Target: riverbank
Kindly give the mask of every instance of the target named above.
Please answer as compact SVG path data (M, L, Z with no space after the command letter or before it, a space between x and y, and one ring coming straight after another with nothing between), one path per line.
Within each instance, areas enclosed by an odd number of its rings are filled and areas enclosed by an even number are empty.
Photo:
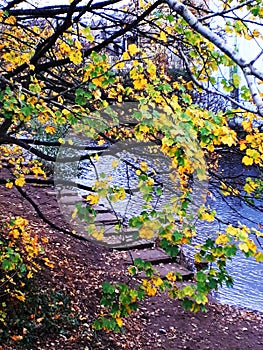
M54 265L52 271L43 268L36 281L43 291L50 291L64 295L63 308L67 307L72 319L68 320L61 319L59 328L57 332L35 330L34 336L30 344L23 347L17 340L11 339L1 344L0 349L8 350L15 349L57 350L75 349L82 350L105 349L112 350L129 349L144 350L166 349L213 350L217 349L232 350L261 350L263 346L263 314L213 303L209 303L207 313L199 313L193 314L182 309L179 302L160 295L144 300L140 305L140 309L130 317L125 320L125 334L118 334L95 332L91 326L97 314L100 295L100 286L103 281L123 281L127 279L126 266L124 262L122 252L110 251L105 248L73 238L58 230L53 229L42 221L27 200L15 189L8 190L3 186L0 186L0 212L2 217L21 215L30 220L32 229L41 237L46 237L50 240L46 245L46 253ZM54 196L51 195L52 189L48 187L25 186L26 193L41 207L41 213L56 225L66 229L67 225L59 211Z

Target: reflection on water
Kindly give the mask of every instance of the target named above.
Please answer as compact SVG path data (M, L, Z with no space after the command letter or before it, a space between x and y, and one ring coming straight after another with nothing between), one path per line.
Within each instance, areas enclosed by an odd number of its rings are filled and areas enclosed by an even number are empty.
M215 298L220 302L249 308L263 312L263 264L258 263L251 259L247 259L239 252L228 265L229 270L234 279L234 287L230 288L224 287L214 293ZM208 204L217 211L217 215L221 220L221 222L236 224L240 221L250 227L255 226L257 229L259 224L263 225L263 217L262 212L250 207L236 197L222 197L220 193L211 185L210 191L212 195L208 200ZM111 183L133 190L137 185L138 178L135 174L135 169L124 164L118 166L117 173L112 171L112 154L104 157L98 165L99 172L114 176ZM245 176L255 175L255 169L244 169L241 164L240 159L234 159L232 155L227 154L221 158L219 172L228 178L233 177L241 183ZM142 195L138 192L127 196L126 202L114 203L114 209L123 217L129 218L134 215L138 215L142 210ZM213 237L216 231L224 228L224 224L216 222L209 223L205 222L197 222L197 241L200 243L209 237ZM171 198L175 193L172 189L174 184L170 183L169 176L160 179L164 184L162 200L155 198L157 209L170 202ZM88 163L82 163L79 168L81 181L86 185L92 186L96 177L94 170ZM193 195L195 204L200 205L203 200L202 194L205 193L207 184L198 184L197 189ZM166 159L163 159L163 163L158 165L158 170L160 174L169 167ZM257 206L263 208L262 202L258 201ZM126 160L132 161L127 155Z

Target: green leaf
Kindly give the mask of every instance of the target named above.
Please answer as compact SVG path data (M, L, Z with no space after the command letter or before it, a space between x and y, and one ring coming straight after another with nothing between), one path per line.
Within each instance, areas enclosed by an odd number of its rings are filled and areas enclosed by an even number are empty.
M2 266L3 270L7 271L10 270L14 269L15 267L14 263L9 259L4 259L2 262Z
M134 263L136 266L144 264L144 261L140 258L135 258L134 261Z
M205 282L207 278L207 276L204 272L200 271L199 270L196 274L196 276L195 276L197 281L200 282Z
M102 323L100 319L96 319L93 324L93 328L96 330L101 330L103 326L102 327Z
M134 217L130 219L129 222L129 226L132 227L137 228L141 227L142 223L139 217Z
M198 294L197 296L196 294L195 300L197 304L206 304L207 302L207 296L204 294Z
M32 114L32 110L34 110L30 107L32 106L27 105L23 107L22 106L21 111L24 115L26 117L30 116Z
M171 24L174 20L174 16L170 14L166 17L167 19Z
M183 237L181 233L177 231L174 231L173 236L172 234L172 238L174 242L178 242L181 241L182 237Z
M90 57L94 63L99 63L103 61L103 59L97 52L93 51L90 55Z
M132 275L136 274L137 271L135 266L130 266L128 269L129 273Z
M235 256L237 252L237 248L236 245L232 244L234 245L227 245L224 249L224 250L226 257L231 258L229 257Z
M162 240L161 238L160 244L161 248L163 248L167 254L171 256L172 257L176 257L178 255L179 251L179 247L176 245L171 245L171 244L167 239L163 238Z
M161 196L162 194L162 188L159 187L155 189L155 192L157 196Z
M242 86L241 89L241 97L245 100L249 100L251 95L250 92L250 91L246 86Z
M184 298L182 302L182 305L184 309L188 310L192 309L194 302L191 300L187 298Z
M190 286L186 286L183 290L185 296L191 296L189 297L193 296L195 291L194 291L193 287L189 285Z
M258 16L258 15L260 12L260 6L256 6L250 10L251 12L254 16Z
M109 294L113 294L115 291L115 287L108 282L104 282L102 285L102 289L104 293Z
M190 95L185 93L184 92L181 96L181 97L184 103L185 102L187 104L191 104L192 103L192 99Z
M240 76L236 73L235 72L232 76L232 81L235 88L238 88L240 84L240 80L241 82Z

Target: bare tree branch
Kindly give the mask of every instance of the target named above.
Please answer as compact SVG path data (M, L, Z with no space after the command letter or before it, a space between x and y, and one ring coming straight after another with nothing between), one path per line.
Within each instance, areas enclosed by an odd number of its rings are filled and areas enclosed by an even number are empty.
M170 8L183 17L184 19L193 29L211 42L236 63L242 70L247 81L253 100L257 107L257 112L263 117L263 102L258 91L254 81L253 80L253 76L263 80L263 73L253 66L254 62L253 60L246 60L232 47L222 38L213 31L206 26L201 23L195 15L190 12L184 4L179 1L175 0L167 0L167 4L171 7Z

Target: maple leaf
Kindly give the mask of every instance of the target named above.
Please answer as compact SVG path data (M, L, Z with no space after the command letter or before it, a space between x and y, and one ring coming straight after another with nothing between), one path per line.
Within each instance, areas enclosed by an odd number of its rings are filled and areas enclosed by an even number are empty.
M128 51L131 55L132 56L136 54L139 50L137 46L134 44L130 44L128 47Z
M252 165L254 161L253 158L246 156L245 155L242 159L242 163L243 163L247 166L248 166Z
M82 61L82 53L79 51L71 51L69 55L69 57L70 61L77 65L78 63L79 65Z

